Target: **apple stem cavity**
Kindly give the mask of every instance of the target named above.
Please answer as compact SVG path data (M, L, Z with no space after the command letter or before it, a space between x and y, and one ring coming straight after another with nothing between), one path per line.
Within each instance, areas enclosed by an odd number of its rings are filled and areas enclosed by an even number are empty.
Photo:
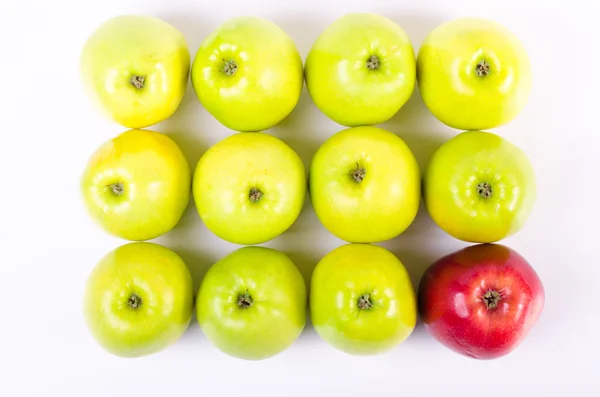
M379 69L380 65L380 61L378 57L375 55L371 55L366 62L366 64L367 68L371 70L375 70Z
M138 89L142 89L144 86L145 77L137 75L133 75L130 79L131 84L136 88Z
M367 294L369 293L361 295L358 299L357 304L359 309L362 310L369 310L371 309L373 305L370 294Z
M121 196L124 192L124 188L123 183L119 182L109 185L109 186L111 189L113 194L114 194L117 196Z
M356 165L356 169L351 172L351 176L353 180L357 183L358 183L362 182L365 176L366 172L364 168L362 167L357 163Z
M238 67L237 63L233 60L227 60L223 59L224 64L222 70L222 72L229 76L233 76L236 72L238 68Z
M490 310L496 309L499 303L502 298L501 294L497 291L493 290L488 290L482 297L482 299L485 304L487 309Z
M251 190L250 188L249 198L252 203L258 203L260 200L263 194L260 190L256 188L252 188Z
M239 294L238 297L237 303L240 309L245 309L249 308L252 304L253 301L247 289L243 294Z
M480 77L484 77L490 74L490 66L488 62L484 60L482 60L476 65L475 70L476 74Z
M129 297L127 302L128 306L132 309L138 309L142 304L142 300L138 295L134 293Z
M492 189L490 184L486 182L483 182L478 184L476 188L478 193L481 198L487 199L491 197L492 195Z

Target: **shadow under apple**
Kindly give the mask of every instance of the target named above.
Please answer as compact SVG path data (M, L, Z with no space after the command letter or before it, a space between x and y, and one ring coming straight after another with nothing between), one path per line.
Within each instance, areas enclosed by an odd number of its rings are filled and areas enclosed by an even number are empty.
M303 251L295 250L288 250L284 252L294 263L298 268L304 279L307 288L307 292L310 293L310 284L312 273L315 267L323 255L320 255L320 253L313 250L308 249Z
M298 103L292 112L283 120L277 125L265 131L282 140L292 148L302 160L305 167L306 174L308 175L310 164L314 155L322 143L334 132L342 128L325 117L316 107L312 101L306 87L303 87Z
M220 259L215 251L211 249L214 245L213 239L218 239L202 223L192 199L191 200L179 223L170 231L157 239L156 242L165 246L171 249L181 256L188 267L192 276L194 283L194 291L196 292L204 275L210 266Z
M396 134L406 143L416 158L422 176L431 157L440 146L456 134L454 131L442 124L430 114L421 97L418 89L415 89L411 97L398 113L389 120L378 126Z

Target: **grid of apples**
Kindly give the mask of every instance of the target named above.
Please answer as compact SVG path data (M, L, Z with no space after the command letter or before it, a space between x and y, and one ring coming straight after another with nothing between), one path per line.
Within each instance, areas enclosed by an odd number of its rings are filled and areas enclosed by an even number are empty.
M377 14L355 13L338 18L317 37L304 63L292 39L275 23L259 17L237 17L223 23L204 40L192 62L186 40L176 27L149 15L121 15L108 20L92 32L81 53L81 73L89 98L104 115L128 130L102 144L91 156L81 178L82 196L91 219L107 233L129 241L104 256L88 277L84 299L84 317L91 333L102 348L120 357L137 357L158 352L178 340L189 327L194 309L202 331L222 352L245 360L267 359L289 348L305 328L309 316L318 336L335 348L354 355L374 355L389 351L410 337L419 316L434 339L456 352L477 359L494 359L510 353L524 340L544 309L544 286L532 266L516 251L498 242L523 228L536 201L535 175L526 153L498 134L487 131L512 121L525 107L532 86L528 55L516 36L494 20L466 17L445 22L430 32L416 55L408 34L392 20ZM415 220L421 199L434 222L450 236L474 244L439 259L427 269L416 291L400 258L376 243L399 237ZM191 198L205 227L221 239L244 246L211 265L196 292L187 265L174 251L149 241L176 228ZM217 121L234 132L207 150L192 171L180 147L166 135L146 128L170 118L180 105L190 78L199 102ZM330 252L317 263L308 287L294 263L282 252L258 245L284 234L298 218L307 197L324 228L346 243ZM410 147L396 134L378 127L401 109L417 86L426 106L440 122L460 131L436 150L422 174ZM321 113L345 128L328 138L314 154L308 172L292 147L265 131L287 118L297 104L304 84Z

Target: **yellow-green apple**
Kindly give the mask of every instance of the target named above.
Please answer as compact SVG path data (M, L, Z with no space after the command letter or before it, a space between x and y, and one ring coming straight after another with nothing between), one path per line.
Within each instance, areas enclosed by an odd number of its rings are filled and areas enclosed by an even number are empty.
M193 195L198 213L207 228L220 238L233 243L250 245L266 242L280 235L292 225L300 214L306 195L306 177L304 165L296 152L281 140L265 133L244 132L232 135L213 146L202 156L196 167L193 182Z
M198 321L203 332L216 347L230 356L250 360L261 360L277 355L289 347L301 333L305 325L307 308L307 294L304 280L294 263L284 254L273 249L262 247L243 247L227 255L210 267L202 281L197 295L196 310Z
M485 243L498 241L515 233L521 229L528 219L536 200L536 183L534 171L528 158L522 150L504 138L490 132L476 131L466 131L454 137L442 145L433 155L424 173L423 180L423 189L424 201L431 217L440 227L455 238L470 242Z
M538 275L525 258L511 248L498 244L478 244L456 251L437 260L426 271L421 281L418 294L419 310L426 329L434 338L450 349L460 354L477 359L494 359L507 355L519 346L536 323L543 310L545 297L544 288Z
M93 31L83 47L80 62L80 70L85 89L90 99L103 113L116 122L128 128L144 128L166 120L176 111L185 93L190 69L190 55L186 41L182 33L173 26L158 18L147 15L120 15L112 18L104 22Z
M303 83L303 69L302 60L293 41L279 26L264 18L245 16L228 20L211 33L203 42L197 52L192 67L191 77L193 86L199 100L206 110L222 124L233 130L247 132L254 132L268 129L279 123L292 112L299 99Z
M432 113L442 122L451 127L463 130L477 130L490 129L507 123L516 117L526 105L532 87L532 72L527 52L517 37L504 26L492 20L480 18L460 18L443 23L432 31L423 42L417 58L417 76L420 92L425 103Z
M416 84L416 66L415 55L410 39L404 30L391 20L380 15L369 13L351 13L343 16L335 21L324 30L314 43L307 57L305 68L305 77L308 90L316 106L328 117L338 123L348 127L379 124L388 120L403 106L410 97Z
M183 261L175 252L158 244L147 242L136 242L123 245L106 254L99 262L89 276L85 287L83 308L85 321L90 332L100 346L110 353L122 357L139 357L157 353L175 342L183 335L190 323L193 311L194 297L192 278L188 269Z
M321 259L314 270L311 281L310 305L311 321L318 334L325 341L340 350L353 355L373 355L385 353L404 341L413 332L417 318L417 305L416 294L407 271L399 259L385 248L368 244L346 244L335 249Z
M404 232L415 218L418 210L421 192L420 186L421 180L419 166L411 150L400 137L384 129L368 126L344 129L330 137L317 151L312 160L309 173L309 192L313 207L319 219L328 230L339 238L349 242L360 243L378 242L390 239Z
M171 230L179 221L190 200L191 188L191 171L187 161L178 145L166 135L148 130L135 129L126 131L102 144L91 156L81 178L81 189L85 208L95 222L107 232L123 239L139 241L153 239Z

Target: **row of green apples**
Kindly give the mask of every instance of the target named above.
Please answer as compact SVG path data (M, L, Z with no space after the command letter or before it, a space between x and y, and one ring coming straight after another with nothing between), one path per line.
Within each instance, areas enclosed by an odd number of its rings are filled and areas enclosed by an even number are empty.
M200 158L193 173L180 147L168 135L145 129L129 130L102 144L91 157L82 177L82 190L86 207L95 221L111 234L132 241L149 240L165 234L178 224L192 196L200 217L207 228L224 240L238 244L260 244L273 239L288 230L297 219L308 196L318 218L329 231L340 239L354 243L371 243L389 240L403 233L415 219L422 196L432 219L444 230L456 238L470 242L487 243L499 241L521 229L527 220L536 200L535 174L528 158L518 147L496 134L480 131L464 131L443 144L432 156L422 177L416 159L408 145L395 133L373 126L344 128L326 140L313 156L307 178L305 167L297 153L283 141L267 133L242 132L233 134L208 149Z
M190 53L184 36L173 26L155 17L138 15L119 16L106 21L93 32L85 44L81 58L81 69L88 94L104 113L127 128L145 128L169 118L181 103L190 76L196 94L203 107L226 127L242 132L263 131L277 124L290 114L298 102L304 81L316 106L331 119L344 126L376 125L390 119L407 102L418 82L422 97L433 114L446 125L463 130L485 130L505 124L518 115L526 104L531 88L531 69L526 51L515 35L495 21L478 18L463 18L445 22L433 30L422 44L416 58L410 38L399 25L380 15L356 12L337 19L320 34L311 48L304 65L295 44L283 29L272 22L259 17L237 17L223 23L203 41L190 68Z
M535 200L535 179L527 157L515 146L495 134L475 130L462 133L444 144L434 155L422 179L412 151L398 136L382 129L363 125L385 121L403 105L415 86L415 61L406 50L406 35L388 19L370 14L355 14L339 19L321 35L309 55L305 69L307 85L317 106L333 120L350 127L329 138L314 155L307 179L299 156L281 140L261 132L283 119L296 104L302 84L302 64L295 61L280 69L288 47L293 49L291 57L299 60L290 39L274 24L258 18L239 18L226 23L209 37L197 54L191 78L201 103L222 123L239 131L208 150L200 159L193 177L180 148L164 134L138 129L163 120L175 111L187 83L186 56L180 45L165 58L157 50L171 37L182 38L171 26L149 17L119 17L108 22L93 35L84 51L83 70L93 95L115 120L132 129L105 143L91 158L83 178L84 201L92 217L110 233L131 240L149 240L175 228L189 200L191 183L197 209L206 226L221 238L238 244L259 244L284 233L299 216L307 190L318 218L333 234L351 243L370 243L390 239L402 233L413 222L422 194L431 217L448 233L467 241L488 243L502 239L523 227ZM514 349L534 323L543 305L543 288L533 269L517 253L504 246L483 244L442 259L425 275L419 301L425 323L439 341L466 355L481 358L496 357ZM177 339L186 328L193 305L190 274L174 252L154 244L134 243L112 251L95 269L86 288L86 318L93 334L108 349L120 355L135 356L154 352ZM422 93L430 109L446 124L469 130L495 127L514 117L523 105L529 89L527 60L517 41L496 24L480 20L459 20L436 29L422 47L421 55L431 46L433 62L419 61ZM306 296L296 269L285 255L258 247L247 247L213 265L203 280L197 299L198 318L205 333L222 350L239 358L266 358L290 345L304 326ZM416 307L413 290L401 262L383 248L362 244L350 244L332 252L318 264L312 279L309 310L318 333L337 347L350 353L365 354L383 352L405 339L414 327ZM438 60L458 54L463 47L475 51L455 76L447 73ZM297 70L300 84L291 101L285 97ZM468 312L477 314L475 323L456 321ZM435 91L445 78L451 93ZM351 49L353 42L362 48L357 59ZM463 274L464 291L455 287ZM172 79L174 70L183 70L178 79ZM462 296L464 306L455 305Z

